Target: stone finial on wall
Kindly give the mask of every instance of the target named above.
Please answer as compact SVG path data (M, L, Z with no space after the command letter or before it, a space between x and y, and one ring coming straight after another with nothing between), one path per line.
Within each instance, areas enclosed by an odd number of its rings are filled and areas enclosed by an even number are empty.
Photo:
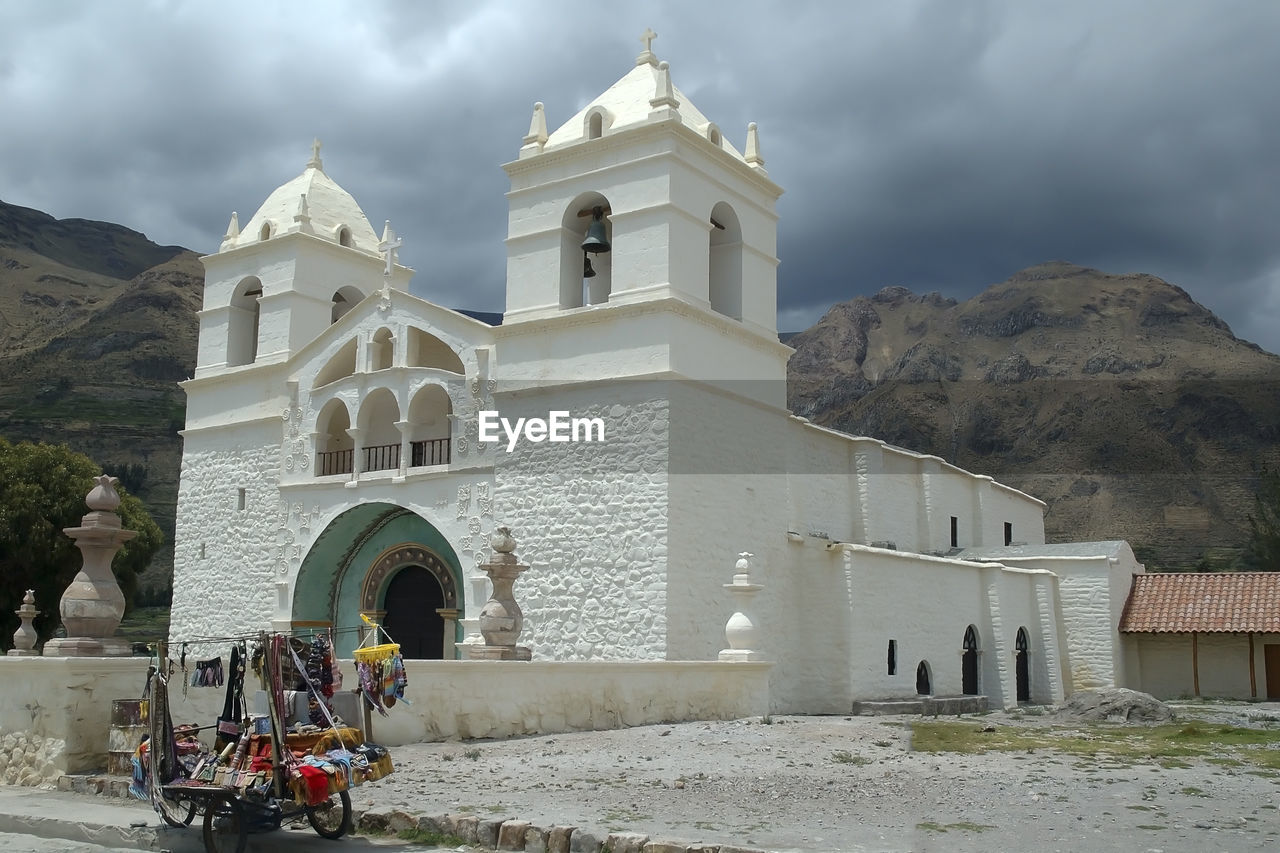
M34 619L40 612L35 607L34 590L28 588L19 609L15 613L21 619L21 624L13 636L14 647L6 653L10 656L30 656L40 654L34 649L38 638L32 623Z
M718 656L721 661L739 662L761 660L759 653L752 648L758 644L758 634L756 622L750 615L752 602L762 585L751 582L750 561L754 555L748 552L741 552L735 566L735 572L732 583L723 585L735 598L735 611L726 623L725 634L729 648L721 651Z
M81 526L63 529L73 539L82 553L83 566L60 599L59 610L67 636L46 642L43 652L44 656L122 656L131 654L131 648L125 640L113 636L125 609L124 598L111 569L112 560L125 542L137 535L135 531L122 528L120 518L115 512L121 501L114 487L118 478L103 475L95 478L95 485L86 498L86 503L91 511L83 516Z
M507 526L498 526L489 540L495 554L490 562L479 565L489 577L492 587L492 594L480 611L479 626L485 641L485 646L474 646L469 649L469 657L474 660L531 660L531 649L515 645L523 626L523 614L513 595L513 584L520 574L527 570L529 566L519 565L515 554L516 542Z

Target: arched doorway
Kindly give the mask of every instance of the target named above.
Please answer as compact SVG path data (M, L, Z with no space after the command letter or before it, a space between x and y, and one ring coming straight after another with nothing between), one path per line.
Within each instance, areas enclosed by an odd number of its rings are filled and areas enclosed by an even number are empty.
M1024 626L1020 627L1016 636L1016 656L1015 660L1016 680L1016 698L1018 702L1031 702L1030 686L1029 653L1029 636Z
M975 627L971 624L966 630L963 642L962 667L962 693L966 695L975 695L979 693L978 672L978 635Z
M431 572L421 566L407 566L400 569L387 585L384 595L384 629L401 647L403 658L435 660L443 659L444 621L436 611L447 605L439 582Z
M335 648L338 658L350 658L361 637L353 628L360 626L362 614L383 623L389 585L403 569L414 566L427 570L434 577L445 602L442 606L429 597L419 599L418 617L441 621L447 641L460 640L458 617L465 609L461 564L451 544L429 521L407 508L385 503L371 502L350 507L333 517L313 541L299 567L293 587L291 617L294 623L327 623L336 627ZM450 656L442 639L433 657ZM393 631L392 636L397 643L402 640ZM435 612L444 608L445 617ZM283 563L282 575L289 564ZM400 598L393 593L392 602Z
M926 696L932 694L930 673L928 665L926 661L921 661L918 665L916 673L916 686L917 694Z
M391 638L401 646L401 654L407 659L443 660L446 621L439 611L443 608L456 608L457 600L453 575L438 555L429 549L414 543L403 543L387 550L375 560L364 580L361 599L363 612L381 612L383 626ZM452 618L447 621L450 628L455 624Z

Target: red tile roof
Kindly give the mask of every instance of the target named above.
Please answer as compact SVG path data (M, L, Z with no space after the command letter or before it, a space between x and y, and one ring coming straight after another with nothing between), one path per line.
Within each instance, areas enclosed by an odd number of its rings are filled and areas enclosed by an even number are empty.
M1280 632L1280 572L1227 572L1223 573L1166 573L1136 574L1120 622L1120 632Z

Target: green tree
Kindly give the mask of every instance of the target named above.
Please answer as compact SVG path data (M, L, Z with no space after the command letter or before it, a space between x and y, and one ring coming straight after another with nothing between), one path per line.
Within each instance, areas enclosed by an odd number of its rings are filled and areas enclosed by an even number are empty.
M1250 537L1240 558L1240 568L1251 571L1280 571L1280 472L1263 467L1259 473L1259 480L1255 498L1255 511L1248 516Z
M84 502L95 477L104 472L89 458L61 445L24 442L12 444L0 437L0 648L10 648L19 621L14 613L27 589L35 589L36 605L42 612L34 623L42 642L51 636L60 622L57 604L83 563L72 539L62 532L63 528L78 526L88 509ZM126 600L126 607L131 607L139 576L163 541L162 533L137 498L118 487L122 502L118 510L123 526L139 534L124 545L111 566Z

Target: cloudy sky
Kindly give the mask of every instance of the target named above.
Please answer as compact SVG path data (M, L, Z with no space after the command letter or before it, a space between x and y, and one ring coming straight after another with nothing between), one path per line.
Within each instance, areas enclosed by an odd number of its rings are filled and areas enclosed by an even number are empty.
M787 191L779 203L780 328L804 329L832 304L891 284L965 298L1031 264L1059 258L1113 272L1153 272L1181 286L1229 322L1236 334L1280 352L1280 3L1264 0L885 0L881 2L550 2L237 1L0 2L0 199L62 216L103 219L138 229L157 242L213 252L234 209L244 222L275 187L300 172L318 135L327 173L356 197L376 227L389 218L406 241L400 260L416 269L415 292L451 307L502 310L507 181L499 165L515 158L535 101L544 101L553 130L632 67L646 25L660 33L653 50L671 64L674 83L742 149L747 122L758 121L767 170Z

